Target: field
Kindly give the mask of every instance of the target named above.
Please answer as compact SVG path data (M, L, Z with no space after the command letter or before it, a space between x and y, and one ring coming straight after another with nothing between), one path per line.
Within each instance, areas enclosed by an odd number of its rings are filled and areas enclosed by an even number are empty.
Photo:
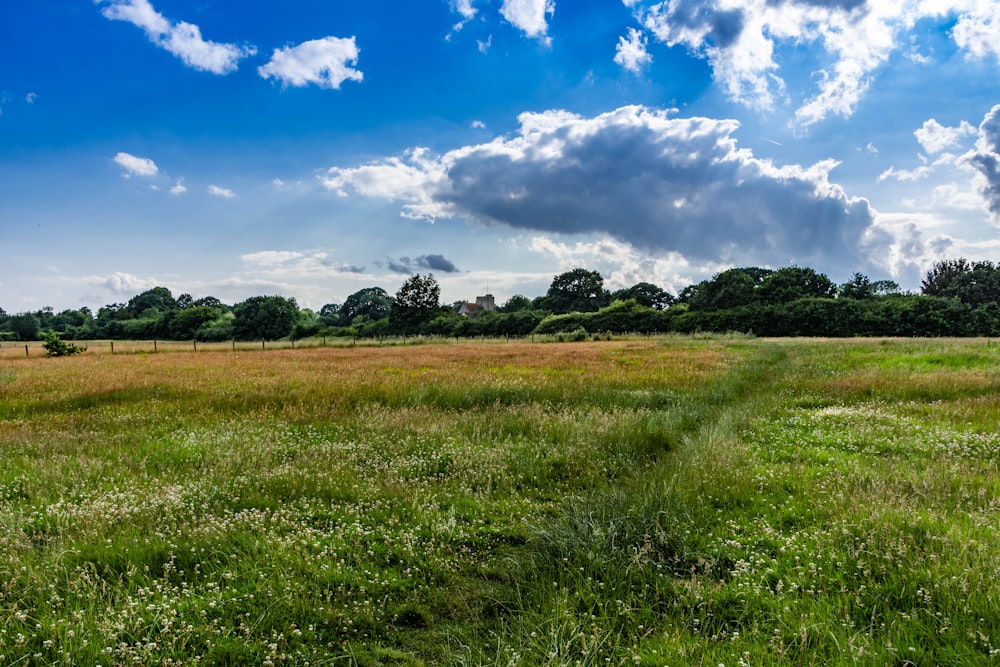
M0 356L0 667L36 665L758 665L980 665L1000 662L1000 346L988 340L761 340L730 337L668 337L563 343L488 342L410 346L144 350L53 359L5 348Z

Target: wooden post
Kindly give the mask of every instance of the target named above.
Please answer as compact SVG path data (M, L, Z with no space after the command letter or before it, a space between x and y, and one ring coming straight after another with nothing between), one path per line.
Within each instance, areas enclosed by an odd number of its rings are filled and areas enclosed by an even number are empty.
M195 339L193 339L193 346L194 352L197 352L197 340Z
M111 349L111 354L114 354L114 343L113 339L110 343Z
M232 342L232 349L234 353L236 350L235 339L233 339Z
M25 346L26 357L30 356L29 353L29 347L27 343Z
M154 338L154 353L157 353L157 342Z
M265 348L265 339L262 338L262 350L266 349Z

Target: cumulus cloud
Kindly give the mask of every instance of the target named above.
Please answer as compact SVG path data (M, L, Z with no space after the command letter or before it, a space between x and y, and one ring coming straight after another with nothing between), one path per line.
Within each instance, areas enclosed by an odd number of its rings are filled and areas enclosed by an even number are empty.
M346 197L350 190L369 197L399 201L404 203L403 216L418 219L450 216L447 204L435 202L433 198L436 192L447 185L447 176L439 159L431 155L426 148L417 148L406 152L403 157L392 157L385 160L354 168L331 168L321 180L324 187Z
M526 36L547 41L547 32L548 28L547 17L552 15L555 10L554 0L504 0L500 10L501 15L510 23L520 30L524 32Z
M837 162L825 161L809 166L777 166L736 145L737 120L674 117L668 112L630 105L589 119L562 111L521 114L519 134L433 156L423 149L356 168L333 168L325 175L324 184L346 196L351 192L398 201L405 217L429 219L459 217L489 225L567 234L601 233L649 252L676 252L699 261L824 264L841 261L856 262L861 237L872 224L875 215L867 200L849 196L828 178Z
M625 69L635 73L639 72L653 60L647 50L648 39L638 30L630 28L627 37L623 36L619 38L614 61Z
M976 128L963 120L957 127L944 127L933 118L926 121L913 134L927 154L936 156L933 162L925 155L919 155L920 165L913 169L898 169L894 166L890 167L879 176L878 181L891 179L899 181L914 181L928 178L942 168L964 167L959 156L948 150L960 148L965 137L976 134Z
M239 61L256 53L255 47L205 41L198 26L182 21L173 22L155 10L149 0L93 0L97 4L108 4L100 11L107 19L125 21L143 29L152 43L178 57L188 66L198 70L221 74L231 73L238 68Z
M905 37L922 19L956 21L950 37L970 57L1000 56L1000 5L976 0L904 0L900 2L878 2L866 0L623 0L643 26L665 45L682 47L710 62L716 81L731 98L754 108L769 109L788 92L776 54L782 46L819 45L819 68L812 74L818 88L812 95L796 101L796 124L804 128L833 115L850 116L873 81L877 72L895 51L910 47Z
M159 284L155 279L141 278L128 273L116 272L107 276L92 276L84 278L85 282L93 286L105 288L114 294L131 296L152 288Z
M964 159L978 171L978 188L985 201L987 209L1000 221L1000 103L987 113L979 127L979 134L975 149L967 154Z
M873 254L874 263L882 268L897 281L904 285L917 285L923 276L935 261L956 253L956 241L943 231L950 226L950 222L930 213L882 213L866 236L866 241L879 250Z
M555 259L561 272L581 267L599 271L605 279L605 287L612 290L631 286L639 282L651 282L677 293L686 286L707 278L732 265L722 263L702 262L695 267L684 256L673 252L659 253L652 255L637 250L630 245L606 238L595 241L580 241L568 243L540 235L534 235L523 245L525 250Z
M951 33L957 45L971 57L984 57L991 55L1000 59L1000 5L995 2L975 2L975 0L968 0L964 2L954 2L960 7L961 13Z
M187 188L184 184L182 179L177 181L173 187L168 192L173 195L178 196L187 192Z
M25 97L25 101L29 104L34 104L38 97L37 93L33 92L28 92Z
M147 177L151 177L157 175L159 170L154 161L148 158L138 157L125 152L119 152L114 156L114 161L126 170L122 174L124 178L129 178L134 175Z
M230 189L211 184L207 187L207 192L212 195L224 198L231 198L235 197L235 192Z
M363 73L353 67L358 62L359 52L354 36L347 38L327 37L320 39L307 41L295 46L275 50L270 61L265 65L258 68L259 75L264 78L274 78L286 86L302 87L312 84L329 89L338 89L345 80L363 81Z
M914 134L920 144L928 154L935 154L951 148L957 148L965 136L972 136L976 134L976 128L964 121L957 127L944 127L933 118L926 121Z

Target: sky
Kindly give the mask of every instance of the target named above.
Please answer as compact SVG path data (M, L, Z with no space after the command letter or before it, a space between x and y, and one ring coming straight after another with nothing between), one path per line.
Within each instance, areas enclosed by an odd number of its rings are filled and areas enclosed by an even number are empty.
M940 258L1000 261L1000 2L985 0L373 0L362 2L317 0L49 0L5 3L0 8L0 307L10 313L120 303L153 286L234 304L251 296L279 294L315 310L373 285L394 293L410 275L433 273L448 304L491 292L501 304L512 295L543 295L556 274L578 267L599 271L612 291L646 280L675 293L726 268L806 266L844 283L856 272L916 291L925 272Z

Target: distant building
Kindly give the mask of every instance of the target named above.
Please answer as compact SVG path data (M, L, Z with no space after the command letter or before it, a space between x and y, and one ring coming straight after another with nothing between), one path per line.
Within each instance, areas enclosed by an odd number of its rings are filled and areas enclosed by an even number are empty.
M496 310L496 306L493 294L487 294L483 296L477 296L475 303L466 302L458 309L458 314L462 316L471 316L483 312L487 312Z

